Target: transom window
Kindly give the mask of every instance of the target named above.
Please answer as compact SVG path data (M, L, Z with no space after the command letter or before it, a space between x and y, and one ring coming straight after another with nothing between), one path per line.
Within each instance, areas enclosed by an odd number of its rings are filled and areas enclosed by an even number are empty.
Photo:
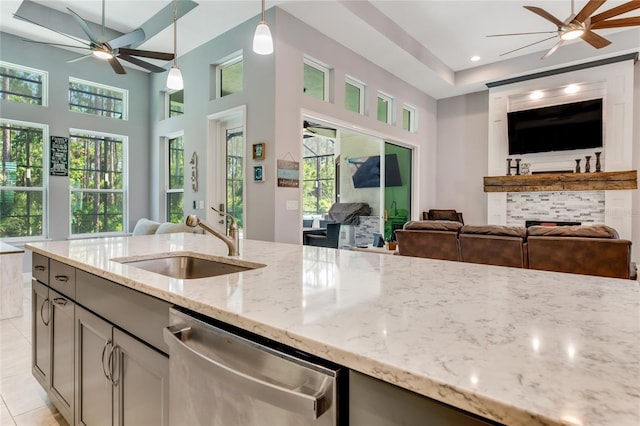
M127 119L128 91L126 90L78 79L69 78L69 105L70 111L85 113L106 117L125 120Z
M351 111L362 114L364 113L364 101L365 85L361 82L347 76L345 83L345 108Z
M416 108L412 107L405 104L402 109L402 128L407 131L412 132L417 132L417 121Z
M127 140L126 136L112 135L76 130L72 130L70 136L70 158L69 171L71 198L71 235L123 232L125 228L126 212L127 154Z
M48 137L48 126L38 124L17 122L9 120L0 120L0 126L2 130L2 147L0 169L0 238L23 239L46 236L45 219L47 176L44 160L47 156L47 147L44 142Z
M328 213L330 207L335 201L335 164L334 160L335 146L334 140L326 137L317 136L304 139L303 176L303 216L323 216Z
M329 75L329 69L316 61L309 58L304 58L304 73L303 78L304 82L304 93L310 96L324 101L328 99Z
M223 97L235 93L243 91L243 57L240 55L217 66L216 70L217 86L219 89L218 97Z
M377 103L377 120L388 124L392 124L393 120L393 99L392 97L381 92L378 92Z
M180 90L168 94L168 106L169 110L168 113L168 117L173 117L178 116L184 114L184 90Z
M21 66L2 61L0 61L0 98L11 101L46 106L47 80L48 72Z
M167 221L175 223L182 223L184 219L184 136L179 136L168 140L168 185L166 193Z

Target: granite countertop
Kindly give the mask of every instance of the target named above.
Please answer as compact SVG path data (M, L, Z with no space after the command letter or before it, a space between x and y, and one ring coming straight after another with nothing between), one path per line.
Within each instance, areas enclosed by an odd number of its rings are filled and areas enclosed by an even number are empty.
M636 281L536 271L248 240L241 241L241 255L234 260L266 264L262 268L217 277L189 280L174 279L115 262L109 259L175 252L186 252L226 258L226 245L209 235L167 234L36 243L27 245L29 249L132 288L251 331L426 396L508 425L596 425L637 426L640 422L640 289Z

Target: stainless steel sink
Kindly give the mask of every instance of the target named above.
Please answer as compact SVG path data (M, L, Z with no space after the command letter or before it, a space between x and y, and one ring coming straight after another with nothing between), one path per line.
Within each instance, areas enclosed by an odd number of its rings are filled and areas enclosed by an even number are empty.
M131 266L167 276L172 278L183 279L194 279L203 278L245 271L264 266L260 264L250 264L242 265L207 259L182 254L162 257L157 257L142 259L130 259L126 258L112 259L114 261Z

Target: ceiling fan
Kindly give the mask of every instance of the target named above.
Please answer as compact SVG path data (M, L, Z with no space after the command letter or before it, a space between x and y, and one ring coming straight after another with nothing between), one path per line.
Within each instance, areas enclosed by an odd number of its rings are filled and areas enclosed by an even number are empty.
M542 8L531 6L523 6L528 10L557 25L556 31L514 33L508 34L493 34L486 37L493 37L535 34L555 34L552 36L541 40L501 54L503 56L554 38L559 38L555 45L544 54L541 59L545 59L551 55L566 41L580 38L598 50L612 43L592 30L637 26L640 26L640 17L631 17L610 19L640 8L640 1L632 0L595 15L593 15L607 0L589 0L585 6L576 14L574 10L574 0L571 0L571 14L563 22Z
M102 0L102 31L100 37L96 37L85 20L70 8L67 9L72 18L78 23L87 37L88 41L61 32L16 14L14 17L50 30L73 40L83 45L78 46L27 40L26 41L62 47L69 47L90 50L90 54L66 61L72 63L90 57L95 57L108 61L114 71L118 74L127 74L119 59L123 60L146 69L151 72L160 73L167 70L138 58L141 57L167 61L174 60L174 53L168 53L126 48L132 44L143 41L145 37L144 31L140 28L110 40L105 40L105 0Z
M303 137L306 138L317 136L322 136L330 138L336 138L336 129L331 127L324 126L320 124L304 120L303 123Z

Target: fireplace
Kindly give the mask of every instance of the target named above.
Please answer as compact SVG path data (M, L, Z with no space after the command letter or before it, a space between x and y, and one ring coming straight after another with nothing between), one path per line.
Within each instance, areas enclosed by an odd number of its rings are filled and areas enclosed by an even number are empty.
M525 222L525 226L527 227L540 225L541 226L566 226L581 225L581 222L561 221L538 220L526 220Z

